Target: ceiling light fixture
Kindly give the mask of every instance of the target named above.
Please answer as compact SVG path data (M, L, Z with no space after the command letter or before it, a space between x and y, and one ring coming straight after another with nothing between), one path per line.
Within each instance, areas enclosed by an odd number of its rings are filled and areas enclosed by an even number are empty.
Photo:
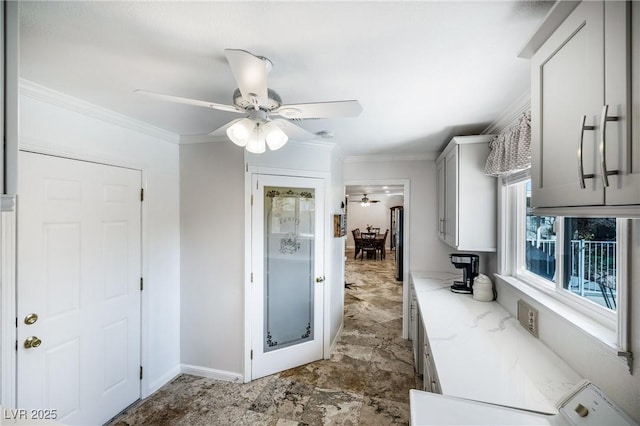
M245 147L247 151L257 154L265 152L267 145L271 151L279 149L285 145L288 140L288 136L274 122L270 120L266 112L261 109L254 109L249 112L249 117L236 120L226 130L227 136L238 146Z

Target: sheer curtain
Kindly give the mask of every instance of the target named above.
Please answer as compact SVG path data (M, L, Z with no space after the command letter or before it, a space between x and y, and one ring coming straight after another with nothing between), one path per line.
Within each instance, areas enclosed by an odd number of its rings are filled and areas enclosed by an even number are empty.
M487 159L485 167L485 174L502 177L504 182L517 177L519 180L528 178L531 164L531 113L529 111L522 114L515 125L493 137L489 145L490 149L490 153Z

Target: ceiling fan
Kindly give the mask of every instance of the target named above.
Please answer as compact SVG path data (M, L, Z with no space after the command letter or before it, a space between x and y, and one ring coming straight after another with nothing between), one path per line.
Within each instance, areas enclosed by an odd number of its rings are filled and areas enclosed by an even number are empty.
M381 201L377 200L372 200L367 197L367 194L363 194L363 196L361 200L349 200L349 202L355 202L359 203L363 206L369 206L371 202L372 203L377 203Z
M210 135L217 136L225 133L231 141L253 153L263 153L267 145L272 151L281 148L289 139L302 141L312 139L315 135L292 123L288 120L297 120L339 117L356 117L363 109L357 100L353 100L292 104L283 104L279 95L274 90L267 88L267 75L272 67L272 62L268 59L240 49L225 49L225 54L238 88L233 92L233 105L228 105L135 89L134 92L168 101L204 107L242 114L246 117L236 119L213 131ZM277 116L282 117L273 119L269 116Z

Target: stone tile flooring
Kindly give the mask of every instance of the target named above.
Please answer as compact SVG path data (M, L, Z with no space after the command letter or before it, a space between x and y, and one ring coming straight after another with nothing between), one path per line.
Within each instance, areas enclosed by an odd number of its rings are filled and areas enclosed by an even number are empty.
M321 360L244 384L233 383L182 374L148 398L139 402L110 422L109 426L144 425L388 425L409 423L409 389L422 387L421 379L414 374L411 342L402 339L402 282L396 281L394 275L394 253L389 252L385 261L353 259L353 252L347 252L346 283L353 283L345 292L345 311L343 332L329 360Z

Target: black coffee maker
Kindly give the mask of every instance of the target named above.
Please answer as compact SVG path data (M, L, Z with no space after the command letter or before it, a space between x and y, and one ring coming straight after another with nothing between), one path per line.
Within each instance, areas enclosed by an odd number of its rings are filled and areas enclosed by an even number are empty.
M451 263L458 269L463 269L463 281L455 281L451 287L451 291L457 293L472 294L472 287L475 277L478 276L479 262L479 256L475 254L461 253L450 254Z

